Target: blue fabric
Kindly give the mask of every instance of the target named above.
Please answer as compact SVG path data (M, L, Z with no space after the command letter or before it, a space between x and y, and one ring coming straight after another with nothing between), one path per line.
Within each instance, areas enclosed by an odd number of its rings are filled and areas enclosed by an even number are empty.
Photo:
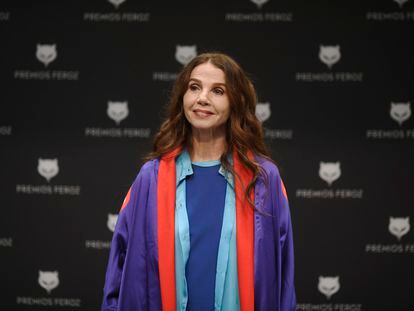
M215 295L215 281L218 250L223 219L226 188L226 181L219 173L220 161L218 165L213 162L212 166L208 166L203 162L203 166L193 165L193 175L187 177L186 184L186 205L189 224L190 236L190 252L186 267L186 277L188 289L188 297L187 310L210 311L214 309Z
M237 267L236 232L235 211L235 199L233 179L231 175L225 171L223 167L220 167L219 172L227 181L223 219L218 250L215 278L214 310L235 311L240 309L238 286ZM177 310L186 310L188 301L188 295L187 280L185 276L186 265L190 254L190 231L186 205L186 177L193 175L193 170L190 157L185 150L176 160L177 183L176 196L175 226L176 286ZM206 166L218 164L218 161L208 161L210 162L194 163L199 166ZM232 163L231 157L229 162Z

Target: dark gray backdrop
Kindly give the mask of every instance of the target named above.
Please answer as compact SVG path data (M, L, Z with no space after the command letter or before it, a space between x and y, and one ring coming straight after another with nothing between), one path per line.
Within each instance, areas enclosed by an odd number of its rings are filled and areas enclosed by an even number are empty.
M142 157L150 151L152 138L159 126L172 81L182 65L178 60L206 51L217 50L231 54L249 73L257 88L266 140L279 167L288 191L294 229L298 310L345 311L374 310L413 310L414 235L410 227L413 216L413 158L414 119L411 115L413 96L413 59L414 1L251 1L114 1L42 1L26 4L16 1L3 1L0 5L1 105L0 122L1 170L0 265L2 310L99 310L113 222L129 187L142 164ZM108 112L109 102L118 102Z

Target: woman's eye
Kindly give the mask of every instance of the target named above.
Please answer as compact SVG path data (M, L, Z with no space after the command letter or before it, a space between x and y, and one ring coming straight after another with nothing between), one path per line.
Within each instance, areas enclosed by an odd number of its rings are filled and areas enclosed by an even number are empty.
M191 84L189 87L189 89L193 91L198 90L198 86L195 84Z
M216 88L212 90L214 91L213 92L218 95L223 95L224 94L224 90L223 90L220 88Z

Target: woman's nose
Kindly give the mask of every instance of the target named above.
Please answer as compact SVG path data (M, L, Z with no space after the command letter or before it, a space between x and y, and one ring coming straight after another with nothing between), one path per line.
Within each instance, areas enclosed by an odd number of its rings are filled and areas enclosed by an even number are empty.
M209 102L207 94L207 92L203 91L201 91L198 96L197 101L197 103L204 105L208 104Z

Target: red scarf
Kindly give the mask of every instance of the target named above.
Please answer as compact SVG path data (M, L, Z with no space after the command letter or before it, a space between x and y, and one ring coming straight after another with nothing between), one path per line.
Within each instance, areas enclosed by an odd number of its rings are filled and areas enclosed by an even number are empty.
M162 306L163 311L176 311L175 264L175 206L176 184L176 165L175 160L182 150L178 148L161 158L159 167L158 176L157 196L158 244L159 271ZM233 152L234 171L240 178L234 178L236 203L236 215L237 259L238 276L241 311L254 311L254 212L245 197L245 188L253 178L253 174L244 166L238 157L236 152ZM251 192L250 198L254 203L254 192ZM253 159L252 153L248 153L249 159Z

